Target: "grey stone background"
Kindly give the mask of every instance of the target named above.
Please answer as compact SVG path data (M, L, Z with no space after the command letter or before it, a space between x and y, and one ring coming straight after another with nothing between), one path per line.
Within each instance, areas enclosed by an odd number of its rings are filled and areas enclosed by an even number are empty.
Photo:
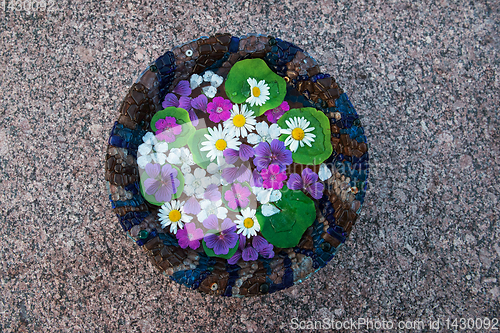
M314 1L124 1L120 2L49 0L52 11L27 12L19 9L19 1L8 0L0 13L0 173L0 332L208 332L285 332L293 330L292 320L344 320L363 318L397 321L450 319L500 316L499 131L499 1L490 1ZM344 248L327 266L305 282L287 290L259 298L240 299L216 298L191 291L163 277L145 259L145 254L125 237L110 209L104 178L104 160L107 135L117 117L118 107L132 83L149 63L176 45L217 32L228 32L237 36L253 32L268 34L296 43L318 60L324 72L332 74L348 94L360 115L370 144L371 166L370 187L361 216Z

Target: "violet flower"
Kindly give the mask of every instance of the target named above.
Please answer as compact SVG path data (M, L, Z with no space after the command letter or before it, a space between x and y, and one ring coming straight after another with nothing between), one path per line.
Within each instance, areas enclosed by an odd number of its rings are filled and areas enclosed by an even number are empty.
M170 143L175 141L175 136L180 134L182 131L182 126L177 123L175 117L167 117L164 119L160 119L155 123L156 131L155 135L158 140L163 140Z
M299 190L303 189L309 193L314 199L320 199L323 195L324 185L316 180L318 180L318 175L309 168L305 168L301 173L302 177L295 173L291 174L288 181L287 185L289 189L295 190Z
M271 189L278 190L283 187L283 182L287 177L285 172L280 170L280 166L275 164L271 164L268 169L262 169L261 174L263 181L263 187L266 189Z
M251 194L251 191L246 187L240 184L236 183L231 186L231 189L226 191L224 197L227 202L229 207L234 210L238 208L246 208L250 202L248 198Z
M218 226L217 218L215 215L211 215L202 223L206 228L211 229L207 234L204 239L207 247L213 249L216 255L224 255L228 253L230 249L234 247L238 240L238 235L235 233L236 229L236 225L228 217L224 220L220 228ZM218 232L213 232L215 228Z
M198 249L200 246L200 241L204 236L202 229L197 229L195 223L186 223L184 229L178 230L176 236L178 240L179 246L184 249L188 247L194 250Z
M254 149L250 146L245 144L241 144L239 148L239 150L228 148L223 151L223 154L225 158L227 164L234 164L238 159L238 158L242 160L243 161L247 161L252 157L256 154L255 153Z
M258 171L269 167L269 165L274 164L279 165L281 170L284 170L286 166L291 164L293 161L292 156L292 152L285 148L284 142L274 139L270 144L267 142L260 142L255 149L255 157L253 161Z
M268 110L263 114L266 115L269 122L276 123L278 120L285 112L290 110L290 107L286 101L282 103L276 108Z
M209 119L214 122L217 123L221 121L225 121L229 119L231 115L231 110L233 106L230 100L227 100L222 97L215 97L207 106L207 110L209 114Z
M247 244L246 237L241 234L239 236L240 243L236 252L232 257L228 259L228 264L236 264L241 257L245 261L250 261L257 260L259 254L263 257L268 259L274 257L273 245L271 244L261 236L256 236L252 238L252 244Z
M177 189L180 184L180 180L176 178L178 171L168 164L164 164L162 168L159 164L154 164L148 163L145 168L146 174L150 177L144 181L145 190L146 194L155 196L155 200L159 202L167 202L171 200L173 194L177 193Z

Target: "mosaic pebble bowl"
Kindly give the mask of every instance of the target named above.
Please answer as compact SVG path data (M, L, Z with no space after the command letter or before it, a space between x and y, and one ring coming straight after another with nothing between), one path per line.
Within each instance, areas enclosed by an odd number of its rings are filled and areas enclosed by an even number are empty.
M287 288L301 282L326 265L333 257L348 237L359 214L367 188L368 166L368 156L366 138L358 116L347 96L330 75L321 72L315 60L300 48L288 42L269 36L251 34L240 38L225 34L218 34L211 37L203 37L175 48L160 57L144 71L130 89L120 108L120 114L111 131L106 157L106 180L109 186L111 206L127 236L143 249L153 265L176 282L208 294L240 297L266 294ZM137 164L138 148L143 142L144 135L151 130L151 121L156 113L164 109L162 103L181 81L189 81L193 74L202 75L210 70L226 80L233 66L247 59L262 59L272 71L286 81L286 95L283 99L293 108L313 108L324 114L329 123L333 153L323 162L331 172L331 177L323 181L324 187L323 196L314 201L316 215L295 246L286 248L274 247L274 257L259 255L257 260L247 261L240 260L233 264L228 263L228 259L206 255L202 246L196 250L181 247L177 239L168 228L162 228L158 215L159 206L149 203L141 189L141 171ZM217 90L217 96L222 94L227 97L223 83ZM197 117L204 117L203 113L196 111Z

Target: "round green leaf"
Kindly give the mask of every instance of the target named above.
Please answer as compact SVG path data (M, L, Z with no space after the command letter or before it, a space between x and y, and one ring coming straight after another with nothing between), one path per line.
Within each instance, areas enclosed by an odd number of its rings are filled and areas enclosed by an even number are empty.
M250 96L250 86L247 81L248 78L253 78L259 81L264 80L269 87L269 99L261 106L257 106L251 107L256 116L262 115L265 111L278 107L284 100L286 93L286 83L284 79L272 71L262 59L257 58L255 59L248 59L239 61L233 66L228 74L225 84L225 88L227 95L232 102L238 104L245 103Z
M269 217L264 216L261 211L261 205L257 210L256 216L261 227L260 231L266 240L275 246L281 248L289 248L297 245L306 229L311 226L316 218L316 209L313 200L308 197L300 190L291 190L284 186L282 190L282 198L278 201L273 203L282 211Z
M204 135L209 133L207 128L203 128L195 131L193 135L189 138L188 142L188 146L190 150L193 155L193 159L195 163L199 166L205 170L210 163L210 159L207 156L208 151L201 151L202 146L201 142L208 141Z
M180 134L175 137L175 142L169 143L169 148L177 148L187 145L188 140L195 131L195 129L190 120L189 114L185 109L173 107L169 107L165 109L157 112L153 117L150 124L153 131L156 133L157 129L154 124L159 120L168 117L175 117L177 124L181 125L182 131Z
M217 257L227 259L231 258L236 252L238 248L239 242L239 238L236 244L233 248L230 248L228 253L224 255L217 255L215 254L213 249L207 247L205 240L202 241L203 248L208 257Z
M140 187L141 193L144 199L150 203L154 205L161 206L165 202L160 202L156 201L155 196L146 194L144 188L145 188L144 183L145 180L149 178L146 172L144 170L140 176ZM177 166L171 165L172 167L178 171L177 176L176 178L180 180L180 183L175 194L173 194L172 199L176 199L180 197L182 194L184 186L185 181L183 175L181 171Z
M330 157L333 151L333 147L331 143L331 138L330 123L328 117L322 112L310 107L306 108L288 110L277 122L282 129L287 129L286 120L296 117L303 117L310 122L310 127L314 127L313 134L317 137L315 137L311 147L305 145L302 147L299 146L296 151L292 153L293 162L301 164L318 165ZM279 139L284 142L289 135L287 134L282 134Z

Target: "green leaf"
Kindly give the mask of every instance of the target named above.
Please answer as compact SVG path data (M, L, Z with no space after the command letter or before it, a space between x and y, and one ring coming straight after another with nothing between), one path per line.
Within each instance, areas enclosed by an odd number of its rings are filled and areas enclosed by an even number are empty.
M202 241L203 248L208 257L217 257L227 259L231 258L236 252L238 248L239 242L239 238L236 244L233 248L230 248L228 253L224 255L216 255L214 252L214 250L207 247L205 240Z
M254 78L258 82L264 79L269 88L269 99L261 106L248 107L253 110L256 117L261 115L266 111L278 107L284 100L286 93L286 83L284 79L272 71L263 60L258 59L248 59L239 61L233 66L228 74L225 84L225 88L227 95L232 102L238 104L244 104L250 95L250 86L247 81L248 78Z
M256 216L261 227L260 231L266 240L275 246L281 248L288 248L296 246L299 243L302 236L308 227L311 226L316 218L316 209L313 200L308 197L300 190L291 190L284 186L282 190L282 198L278 201L273 203L282 211L269 217L264 216L261 211L261 205L257 210Z
M145 188L144 183L146 179L150 178L144 170L140 176L140 187L141 193L144 199L150 203L154 205L161 206L165 202L160 202L156 201L155 196L146 194L144 188ZM172 167L178 171L177 176L176 178L180 180L180 183L175 194L173 194L172 199L176 199L180 197L182 194L184 186L185 181L183 175L181 171L177 166L171 165Z
M299 146L296 151L292 153L293 162L301 164L318 165L320 164L330 157L333 152L333 147L331 143L331 138L330 123L328 117L322 112L310 107L306 108L288 110L277 122L282 129L287 129L286 120L295 117L304 117L310 122L310 126L315 128L311 133L316 135L312 144L312 148L306 145L302 147ZM289 135L287 134L282 134L279 139L284 142Z
M204 135L209 133L207 128L203 128L195 131L193 135L189 138L188 142L188 146L190 150L193 155L193 159L195 163L199 166L205 170L210 163L210 159L207 156L208 151L201 151L202 146L201 142L208 141Z
M157 112L153 117L150 124L153 131L156 133L157 129L155 126L156 122L161 119L165 119L167 117L175 117L177 124L181 125L182 131L178 136L177 134L175 141L171 143L168 143L170 149L173 148L178 148L186 145L188 141L191 136L196 130L190 121L189 114L185 109L173 107L169 107L165 109Z

